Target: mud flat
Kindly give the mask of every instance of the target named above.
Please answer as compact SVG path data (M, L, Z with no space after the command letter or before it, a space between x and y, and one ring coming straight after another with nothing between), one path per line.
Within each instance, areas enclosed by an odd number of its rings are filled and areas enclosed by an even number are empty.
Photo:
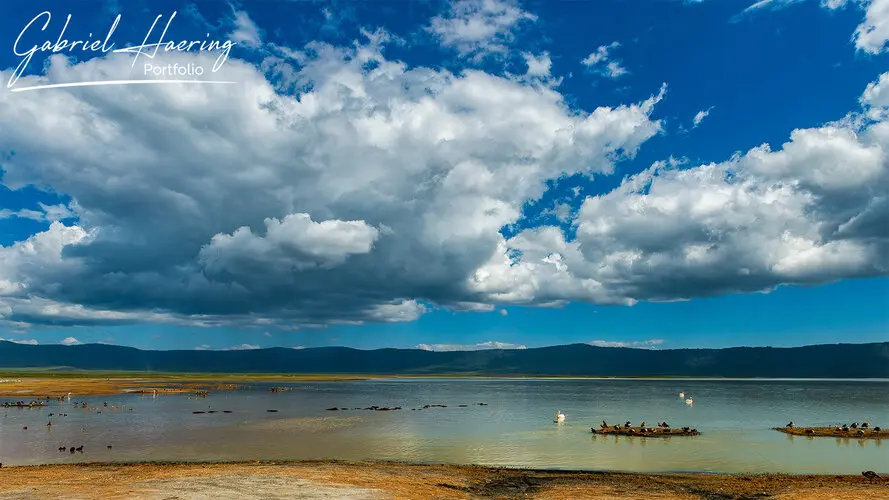
M833 437L863 439L880 439L889 438L889 430L880 427L878 431L874 428L860 429L849 429L844 431L841 427L839 428L831 426L832 427L794 427L790 428L786 427L777 427L772 429L791 435L815 437Z
M230 391L245 387L244 382L260 382L273 381L292 382L297 381L358 380L358 377L310 375L298 377L248 375L212 374L185 375L173 374L147 374L145 377L119 374L109 374L109 376L92 376L62 373L55 375L23 373L19 378L8 380L0 385L0 398L18 399L55 398L71 394L75 397L82 396L108 395L129 393L152 394L170 394L205 393L209 391Z
M542 498L661 500L742 499L799 500L884 500L889 497L889 480L869 480L861 476L803 475L644 474L605 472L556 471L441 465L416 465L388 462L357 462L312 461L308 462L90 464L0 467L0 499L23 498L149 498L153 499L190 498L417 499Z
M662 437L685 436L696 436L701 434L698 430L685 427L683 428L652 428L614 426L605 428L591 428L592 434L607 435L629 436L644 437Z

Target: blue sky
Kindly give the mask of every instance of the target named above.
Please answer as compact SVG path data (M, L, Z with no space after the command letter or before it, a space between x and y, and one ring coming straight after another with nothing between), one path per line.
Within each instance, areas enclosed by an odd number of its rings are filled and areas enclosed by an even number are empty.
M131 64L133 55L95 52L36 53L15 86L0 94L0 297L0 338L41 344L99 342L163 349L341 345L439 349L538 346L579 342L652 348L711 347L889 341L889 75L885 0L836 2L772 0L752 9L750 0L552 2L399 0L367 2L53 2L6 4L0 23L9 50L0 50L4 83L22 60L11 49L25 26L44 10L52 14L45 33L34 27L22 34L18 51L56 39L69 13L68 40L103 40L118 13L122 17L111 39L117 48L140 44L156 16L177 13L165 39L237 41L220 73L233 85L136 85L11 91L36 84L144 78L143 63L212 66L217 53L171 52Z

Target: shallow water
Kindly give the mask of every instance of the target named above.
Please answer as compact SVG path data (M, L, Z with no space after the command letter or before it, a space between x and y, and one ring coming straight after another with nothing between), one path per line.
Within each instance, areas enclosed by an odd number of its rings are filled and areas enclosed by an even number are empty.
M798 425L830 425L858 420L889 427L889 380L849 381L618 379L414 379L290 384L292 391L273 393L266 390L274 384L250 384L243 390L211 393L206 399L187 395L75 397L102 412L75 407L69 402L51 402L49 407L29 409L0 409L0 462L8 465L110 461L184 460L295 460L302 459L399 460L430 463L456 463L547 468L602 469L651 472L662 471L846 473L886 469L889 462L889 444L878 440L794 437L770 429L793 421ZM591 435L590 428L604 420L610 423L645 421L650 427L665 419L672 427L691 426L703 433L698 437L642 438ZM326 411L330 407L366 407L371 405L404 407L396 411ZM58 452L59 446L84 446L83 453ZM559 426L551 421L556 409L568 416ZM679 391L695 397L692 407L679 398ZM448 407L411 411L427 404L442 404ZM213 409L218 413L192 414Z

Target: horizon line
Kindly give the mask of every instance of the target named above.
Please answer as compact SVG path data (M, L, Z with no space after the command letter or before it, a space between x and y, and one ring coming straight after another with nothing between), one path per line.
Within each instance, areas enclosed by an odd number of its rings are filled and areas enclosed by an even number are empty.
M76 82L55 84L39 85L27 87L9 88L10 92L19 92L59 88L82 87L96 86L115 85L150 84L171 84L178 83L201 84L234 84L239 82L229 81L201 80L181 80L177 79L169 80L116 80L96 81Z
M583 342L530 347L524 349L508 348L492 348L453 350L431 350L414 347L388 347L362 348L340 345L330 345L306 347L302 346L274 346L236 349L228 348L208 348L202 349L196 348L160 349L142 348L134 346L101 342L85 342L73 344L27 344L8 339L0 339L0 343L7 343L32 347L40 347L57 346L70 347L98 345L127 348L142 351L164 352L177 351L216 352L251 351L274 349L301 350L336 348L348 349L362 351L391 350L412 350L437 353L458 352L499 351L520 351L542 349L557 347L584 346L609 349L627 349L658 352L685 350L717 350L740 349L796 349L810 347L850 345L889 344L889 341L857 342L842 342L798 345L794 346L750 345L719 347L680 347L665 349L653 349L641 347L617 346L598 346Z

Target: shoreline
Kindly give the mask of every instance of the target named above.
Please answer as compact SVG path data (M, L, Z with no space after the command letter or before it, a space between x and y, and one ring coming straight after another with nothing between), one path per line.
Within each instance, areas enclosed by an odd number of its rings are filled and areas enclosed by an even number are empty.
M564 498L614 498L667 500L769 498L786 500L807 499L876 499L889 497L889 479L869 480L860 475L800 474L646 473L590 470L564 470L492 467L476 465L449 465L378 461L362 462L316 460L306 461L86 463L58 465L31 465L0 467L0 498L58 496L60 492L80 498L85 494L92 498L154 498L163 493L165 497L238 493L249 497L350 498L540 498L556 496Z
M185 393L232 390L237 384L258 383L295 383L360 381L373 380L559 380L615 380L680 382L687 381L841 381L884 382L889 380L885 379L812 379L732 378L669 376L658 377L590 376L531 376L509 375L500 376L465 374L414 375L362 374L263 374L205 373L127 372L80 371L72 372L51 372L35 370L9 371L0 369L0 397L29 399L66 396L69 392L74 396L110 395L132 393L150 393L155 390L159 393Z

